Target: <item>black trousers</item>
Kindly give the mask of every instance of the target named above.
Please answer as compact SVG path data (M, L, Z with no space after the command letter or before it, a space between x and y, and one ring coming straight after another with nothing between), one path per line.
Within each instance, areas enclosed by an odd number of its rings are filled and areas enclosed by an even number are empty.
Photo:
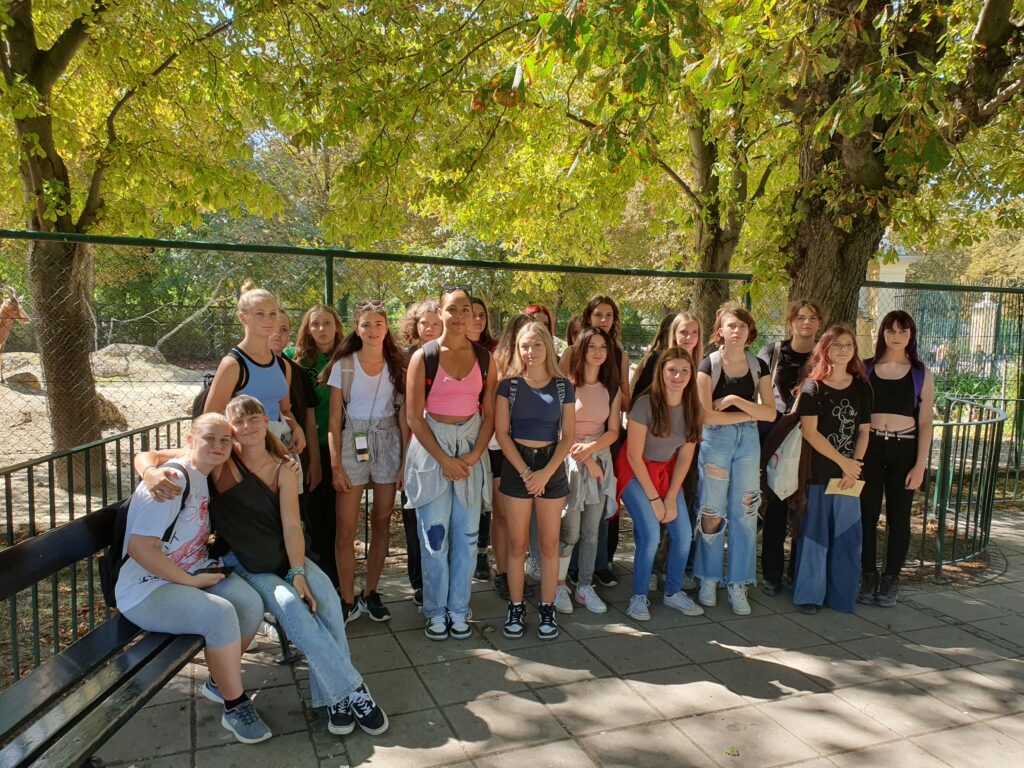
M403 526L406 540L407 562L407 574L411 588L415 590L422 588L421 550L418 535L418 526L416 514L416 510L406 508L407 497L403 491L401 497Z
M767 494L762 521L762 576L764 581L780 585L786 568L785 559L785 544L788 532L788 502L779 499L770 489ZM791 556L789 567L789 573L792 578L795 564Z
M488 510L482 510L480 517L478 539L478 551L486 551L490 544L491 512Z
M314 490L303 495L308 497L306 503L307 526L310 540L310 553L312 558L330 579L336 588L338 587L338 574L335 556L336 518L336 493L333 487L330 454L327 445L322 445L320 456L322 479Z
M885 438L872 432L862 471L865 484L861 497L861 508L863 535L862 556L862 572L877 573L877 530L882 509L882 501L884 493L887 534L884 573L890 576L898 576L905 563L910 543L910 518L914 491L905 489L906 476L917 461L918 438L908 439Z

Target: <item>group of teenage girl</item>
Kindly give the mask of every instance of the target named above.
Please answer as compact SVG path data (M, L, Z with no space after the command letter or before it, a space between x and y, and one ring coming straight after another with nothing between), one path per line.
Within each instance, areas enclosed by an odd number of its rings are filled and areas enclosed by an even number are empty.
M759 512L763 521L761 591L778 596L788 574L799 609L852 611L856 602L894 606L909 545L912 495L922 482L931 442L933 379L918 357L915 321L899 310L882 318L874 357L862 362L853 331L839 324L821 332L823 313L809 301L794 302L786 313L786 338L750 353L758 331L749 310L731 302L720 307L706 340L699 320L686 312L667 316L631 379L617 304L610 296L596 295L572 323L558 356L553 313L532 303L494 338L485 303L460 285L408 308L397 344L383 301L357 301L347 336L335 309L320 305L306 311L292 346L289 321L270 292L247 286L237 306L245 337L221 361L184 449L142 453L134 460L141 479L130 507L117 605L143 629L204 635L210 676L201 692L224 707L222 722L242 742L260 741L272 735L241 687L240 659L268 610L309 661L313 705L325 708L331 733L383 733L389 722L351 663L344 625L365 613L376 622L391 618L378 592L396 496L401 492L410 584L430 640L470 638L472 579L490 579L489 545L494 559L494 589L508 602L503 635L519 639L527 629L528 571L540 582L534 627L542 640L558 637L558 614L609 609L597 588L616 585L612 565L621 507L631 518L635 549L628 617L649 621L651 585L663 579L663 605L693 617L716 603L723 585L733 613L750 614L747 589L757 583L756 546ZM798 492L782 500L762 483L762 448L787 421L803 428L803 458ZM368 488L373 495L364 587L355 590L355 539L361 499ZM878 574L876 543L883 494L886 500L886 547L882 575ZM788 570L784 559L787 537L793 540Z

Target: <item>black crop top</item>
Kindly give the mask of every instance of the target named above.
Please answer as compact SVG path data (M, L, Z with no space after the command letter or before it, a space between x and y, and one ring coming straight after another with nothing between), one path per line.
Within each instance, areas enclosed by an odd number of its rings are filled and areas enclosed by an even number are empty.
M878 376L873 369L869 379L874 393L874 400L873 413L883 413L913 417L915 415L916 399L911 368L904 376L898 379L885 379Z
M757 402L758 394L750 371L739 377L735 378L728 377L723 368L721 376L712 393L712 400L716 401L730 394L734 394L748 401ZM712 377L712 366L711 357L707 356L699 365L698 371ZM759 377L766 377L770 375L769 366L762 360L755 358L759 366ZM724 412L738 412L742 410L735 405L727 407Z

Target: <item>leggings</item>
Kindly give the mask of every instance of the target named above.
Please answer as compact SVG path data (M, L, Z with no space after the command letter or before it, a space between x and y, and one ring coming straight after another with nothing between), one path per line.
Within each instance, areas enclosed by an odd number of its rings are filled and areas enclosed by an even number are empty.
M332 484L333 474L331 466L330 452L325 444L320 446L322 479L318 486L309 493L306 502L307 530L310 538L309 554L337 588L338 572L335 557L336 519L336 493Z
M254 635L264 615L263 601L258 593L236 574L232 574L206 590L173 583L165 583L153 591L140 603L122 612L130 621L144 630L178 635L189 634L203 635L208 648L220 648L246 637Z
M918 439L887 439L872 432L863 467L864 488L861 497L863 537L862 554L862 573L877 573L877 529L882 508L883 492L885 497L887 536L884 569L885 575L898 576L905 563L910 542L910 517L914 491L905 489L906 477L916 462Z

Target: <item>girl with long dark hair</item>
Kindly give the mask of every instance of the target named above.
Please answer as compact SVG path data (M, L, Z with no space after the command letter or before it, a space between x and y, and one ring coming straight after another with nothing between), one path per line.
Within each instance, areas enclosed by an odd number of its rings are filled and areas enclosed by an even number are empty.
M486 303L480 298L472 295L471 299L472 309L472 317L467 336L473 343L483 347L490 352L494 352L498 342L491 334L489 324L489 315ZM481 511L476 565L473 578L483 581L489 580L491 574L487 554L487 550L491 542L492 511L486 508Z
M898 310L887 313L880 323L874 357L866 361L869 381L874 392L870 439L864 467L865 486L862 496L863 549L862 556L862 579L858 602L889 607L895 605L898 596L900 572L905 562L910 542L910 516L914 493L922 484L932 441L932 413L934 401L934 378L918 356L916 323L908 313ZM886 549L881 580L878 576L877 549L877 531L884 493L886 504Z

